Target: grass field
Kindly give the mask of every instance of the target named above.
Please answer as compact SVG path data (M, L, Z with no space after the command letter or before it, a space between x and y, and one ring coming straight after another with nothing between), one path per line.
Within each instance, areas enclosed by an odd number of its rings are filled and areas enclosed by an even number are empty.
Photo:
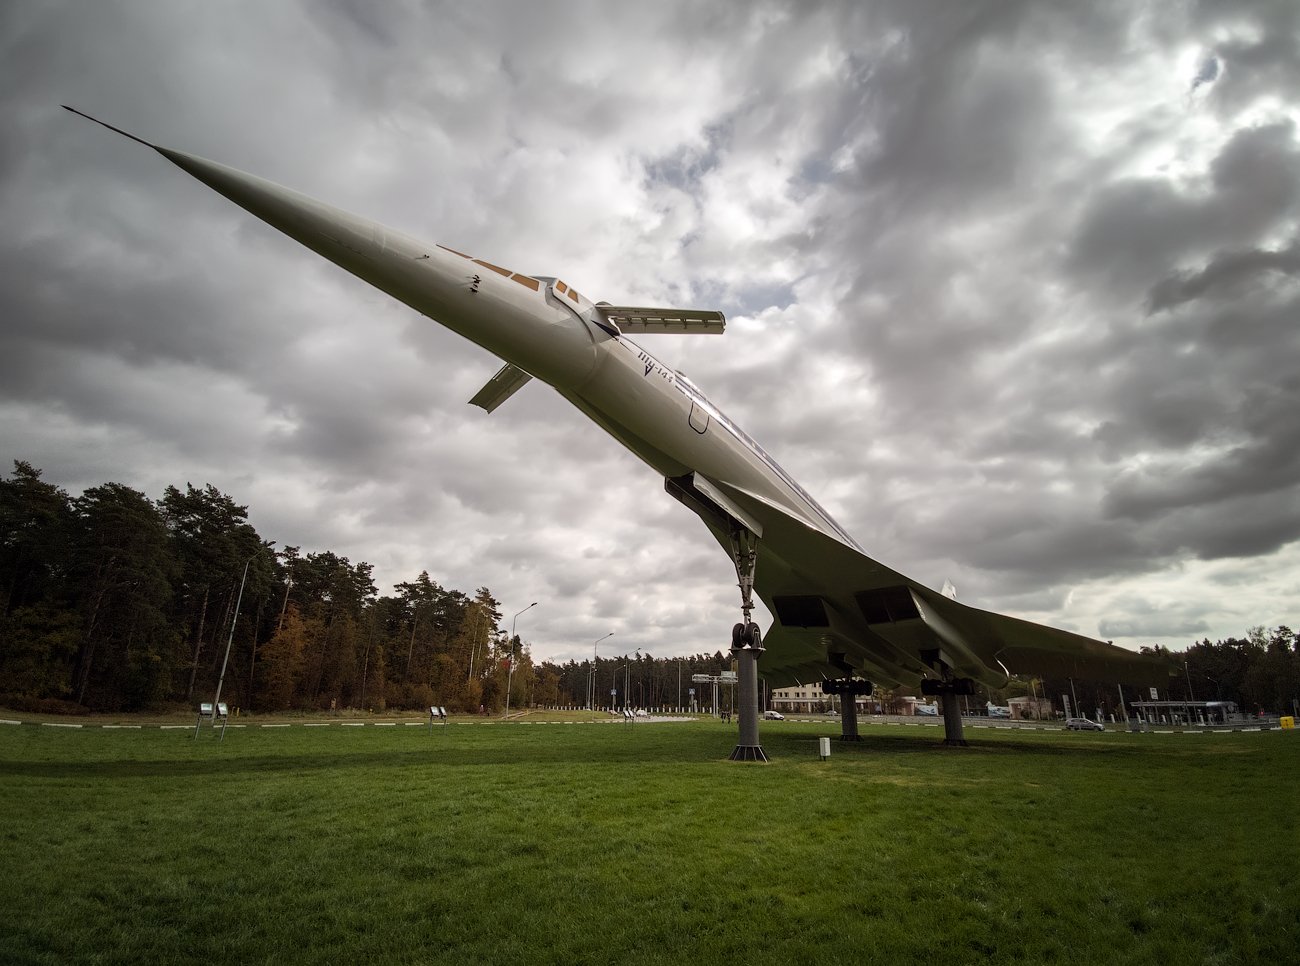
M1300 957L1300 831L1297 820L1300 734L1157 735L977 731L970 750L942 749L935 729L868 728L861 746L834 745L830 762L817 760L814 739L835 724L765 724L768 766L727 763L736 729L707 721L687 724L573 725L476 724L434 731L412 727L251 728L229 731L224 742L182 730L76 730L0 726L0 962L657 963L1130 963L1286 963Z

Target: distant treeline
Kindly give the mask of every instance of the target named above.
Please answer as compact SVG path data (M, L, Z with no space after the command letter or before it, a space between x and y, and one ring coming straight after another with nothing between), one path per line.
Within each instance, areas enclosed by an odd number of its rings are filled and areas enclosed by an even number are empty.
M425 708L434 703L456 711L501 710L510 686L510 705L585 705L592 693L597 706L677 707L689 703L690 676L730 668L730 658L720 653L677 658L612 657L582 662L534 662L527 646L505 633L498 601L485 586L471 595L441 586L424 572L381 597L372 579L372 567L329 552L305 553L292 545L278 550L249 524L247 509L213 487L168 487L157 502L121 483L106 483L74 497L41 479L41 471L20 460L0 487L0 704L35 710L133 711L210 700L221 677L223 701L246 710ZM1167 657L1182 669L1160 697L1232 700L1245 710L1289 712L1300 693L1300 642L1288 626L1255 629L1243 640L1205 641ZM1083 711L1114 710L1119 698L1115 682L1019 681L987 697L998 703L1021 693L1058 698L1073 690ZM696 685L701 705L709 697Z
M441 586L424 572L381 597L372 579L372 566L327 552L305 553L292 545L278 550L249 524L247 509L213 487L168 487L157 502L120 482L96 486L75 497L41 479L41 471L20 460L0 487L0 704L35 710L134 711L211 700L222 672L222 700L245 710L426 708L434 703L457 711L500 710L511 687L511 704L585 704L590 666L535 664L526 645L516 639L514 673L508 668L511 648L497 600L485 586L471 595ZM663 661L634 657L630 682L634 692L670 704L669 677L717 672L728 664L716 653ZM618 660L600 660L596 680L605 705ZM619 669L618 695L622 704L626 669Z
M1243 639L1233 638L1212 642L1207 639L1174 653L1162 646L1142 646L1140 651L1164 657L1173 672L1165 685L1158 689L1158 700L1233 701L1240 712L1291 714L1300 698L1300 638L1286 625L1269 630L1259 626L1251 629ZM1071 695L1071 705L1088 717L1098 712L1121 715L1119 710L1120 682L1072 680L1052 677L1030 681L1015 679L1002 691L989 692L989 699L1000 705L1008 698L1027 695L1050 698L1058 712L1064 707L1063 695ZM1152 698L1147 688L1122 687L1125 703Z

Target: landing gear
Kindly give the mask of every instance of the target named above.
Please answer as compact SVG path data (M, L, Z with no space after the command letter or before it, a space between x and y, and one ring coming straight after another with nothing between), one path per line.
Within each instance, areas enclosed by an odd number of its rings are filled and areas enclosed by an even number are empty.
M947 664L939 664L944 680L936 681L927 679L922 681L922 694L929 696L939 696L945 727L944 746L967 747L968 743L964 738L964 730L958 697L974 695L974 680L967 678L955 678Z
M752 593L757 561L757 536L739 525L733 525L730 543L742 598L742 622L733 626L731 651L738 664L739 741L729 758L733 761L769 761L759 742L759 704L757 662L763 650L759 628L751 619L753 606Z
M839 695L841 700L841 716L842 732L839 740L847 742L859 742L863 740L858 731L858 722L856 706L856 697L860 695L870 695L874 689L871 682L847 678L822 681L822 691L826 694Z

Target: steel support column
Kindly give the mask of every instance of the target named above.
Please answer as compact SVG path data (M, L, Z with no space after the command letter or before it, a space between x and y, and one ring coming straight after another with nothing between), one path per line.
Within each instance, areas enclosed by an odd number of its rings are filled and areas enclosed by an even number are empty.
M841 701L841 714L842 732L839 740L850 742L859 742L863 740L859 733L856 706L856 694L852 681L844 681L839 690Z
M969 743L964 739L963 732L964 728L960 708L959 696L951 689L939 696L944 720L945 731L944 746L966 747Z
M759 700L757 662L762 650L761 644L733 648L732 653L738 661L738 705L739 741L729 758L733 761L769 761L759 742Z

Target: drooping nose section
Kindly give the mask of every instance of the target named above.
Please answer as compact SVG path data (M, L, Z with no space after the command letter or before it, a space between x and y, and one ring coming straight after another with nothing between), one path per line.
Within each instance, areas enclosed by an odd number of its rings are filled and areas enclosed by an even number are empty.
M154 148L170 161L247 211L336 264L533 375L561 388L581 386L594 368L596 355L592 333L582 318L582 310L591 306L575 293L558 293L550 279L524 275L440 245L431 245L288 188L219 163L170 149Z
M596 352L591 332L576 307L558 296L547 280L524 275L439 245L431 245L288 188L222 164L170 149L156 148L165 158L247 211L336 264L516 366L559 388L579 387L595 368Z
M258 218L338 265L400 298L412 279L418 275L405 261L413 261L418 255L409 250L419 248L419 243L399 244L389 251L389 238L399 241L406 240L380 224L334 207L302 193L226 165L182 152L155 146L155 150L181 169ZM436 296L438 286L434 285L425 297ZM424 288L428 289L435 278L426 278Z
M268 180L204 158L155 145L68 106L69 110L154 150L180 168L258 218L346 270L538 378L563 388L580 386L594 369L596 357L592 327L543 279L519 274L442 246L427 243Z

